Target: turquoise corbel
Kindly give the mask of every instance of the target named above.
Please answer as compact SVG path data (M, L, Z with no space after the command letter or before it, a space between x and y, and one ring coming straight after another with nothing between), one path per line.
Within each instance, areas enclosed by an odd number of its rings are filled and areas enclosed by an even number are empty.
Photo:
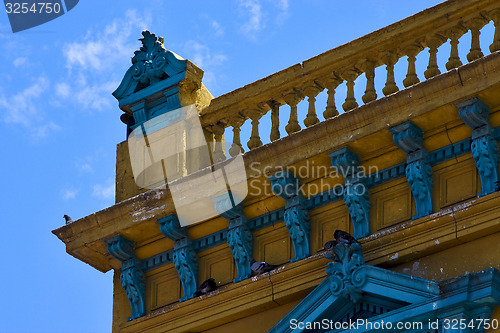
M478 196L483 196L495 192L496 189L495 184L498 180L498 145L492 134L492 129L489 120L489 107L483 103L480 99L476 98L455 105L459 110L459 116L466 125L472 129L472 137L471 150L480 178L482 191Z
M129 321L141 317L145 315L145 280L143 271L139 267L139 262L135 256L134 244L130 241L119 235L107 240L106 240L108 252L117 259L121 261L122 265L120 276L120 280L129 300L131 308L131 316L127 320Z
M236 265L238 277L233 280L235 283L251 277L252 273L250 266L250 260L253 256L253 237L247 225L247 219L243 212L241 200L238 205L234 205L234 201L231 191L213 199L216 211L223 217L229 221L227 237L227 241L231 250Z
M173 262L181 281L184 295L179 301L181 302L193 298L198 286L198 270L196 254L191 245L191 241L187 235L185 226L181 228L177 217L174 214L158 219L158 223L160 224L160 229L163 235L175 242L174 245Z
M293 244L295 255L291 262L303 259L310 255L310 223L309 214L305 204L305 200L300 192L300 187L299 182L292 174L287 171L281 171L276 174L269 177L273 192L285 199L285 205L284 220Z
M370 235L369 211L370 207L368 189L365 183L366 176L360 170L360 164L359 157L346 147L329 154L332 165L340 175L344 176L345 184L343 191L343 197L349 212L349 214L353 223L354 235L355 238L361 238Z
M407 164L405 169L407 180L410 186L414 199L416 210L416 214L412 219L417 219L428 215L433 212L432 199L432 169L427 157L427 152L423 145L423 134L422 130L411 122L409 121L393 127L389 129L393 136L393 140L398 147L407 154Z

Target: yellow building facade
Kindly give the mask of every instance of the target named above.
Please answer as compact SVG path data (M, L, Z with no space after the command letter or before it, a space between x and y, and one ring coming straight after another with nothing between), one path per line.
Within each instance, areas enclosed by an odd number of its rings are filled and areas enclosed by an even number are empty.
M157 126L160 114L169 118L173 110L194 105L208 146L212 169L190 152L175 155L176 181L170 182L162 173L170 162L151 161L145 166L164 165L141 176L151 189L139 186L128 140L117 145L116 184L116 204L53 231L66 244L67 252L102 272L113 270L113 332L304 332L308 329L290 326L290 319L302 317L303 322L335 318L335 322L364 318L428 322L439 319L439 329L424 327L419 332L447 331L445 319L477 320L462 331L500 330L500 284L500 194L498 190L498 141L500 137L500 2L492 0L451 0L214 99L202 83L203 70L163 48L163 39L143 31L142 48L138 50L120 86L115 92L130 133L142 129L149 120ZM211 187L204 173L225 169L239 157L244 165L247 194L241 203L227 206L229 198L222 195L212 200L218 215L184 226L178 219L172 187L183 179L201 189ZM348 231L359 240L362 250L348 248L345 260L336 252L336 259L326 258L323 247L337 229ZM358 285L351 273L343 272L342 292L332 287L337 264L352 265L366 276ZM273 272L250 277L247 264L250 257L279 266ZM208 295L193 297L194 289L208 278L214 278L219 288ZM479 45L479 32L491 20L495 26L494 38L489 45ZM384 96L376 96L375 68L384 69ZM348 92L340 113L335 103L335 89L344 84ZM251 122L252 131L243 153L240 132L244 122ZM438 47L449 43L450 53L438 55L448 59L444 69L437 66ZM182 130L161 144L190 144ZM355 97L354 83L359 76L367 78L364 95ZM416 73L415 58L425 54L429 63L424 73ZM394 66L399 60L408 63L406 77L395 77ZM471 43L467 59L459 59L457 41ZM298 119L297 104L306 103L308 112L305 119ZM259 123L271 116L271 131L263 133ZM324 91L328 96L326 105L317 105L316 96ZM279 124L279 113L290 114L288 124ZM226 131L233 131L233 143L223 140ZM478 319L488 319L491 327L480 327ZM309 330L320 332L334 331L332 327ZM361 253L362 261L355 263L353 258ZM263 145L261 137L270 138L270 143ZM470 31L469 40L459 39ZM283 194L287 186L294 191Z

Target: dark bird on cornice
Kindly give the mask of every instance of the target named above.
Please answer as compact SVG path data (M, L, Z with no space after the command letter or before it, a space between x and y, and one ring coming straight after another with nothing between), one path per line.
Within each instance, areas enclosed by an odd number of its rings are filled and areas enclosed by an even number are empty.
M73 222L73 220L67 215L65 215L63 216L66 222L66 224L69 224Z
M205 295L217 289L217 285L215 279L211 278L209 278L202 283L194 294L196 296L200 296Z
M353 245L351 244L355 243L359 244L359 242L352 236L347 232L340 230L336 230L334 233L335 242L338 243L343 243L349 245Z
M277 265L272 265L265 262L263 262L255 261L253 258L250 260L251 270L254 272L258 275L271 271L278 267Z
M359 242L352 236L348 233L344 231L340 230L336 230L334 233L334 240L329 241L324 244L324 246L323 250L326 251L332 251L335 246L340 243L345 243L343 244L351 245L355 243L359 244Z

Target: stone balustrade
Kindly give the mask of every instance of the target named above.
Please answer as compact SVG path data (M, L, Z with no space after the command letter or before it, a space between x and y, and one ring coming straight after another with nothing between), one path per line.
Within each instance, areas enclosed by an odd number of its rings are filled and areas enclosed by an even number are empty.
M251 120L251 135L246 145L250 150L260 147L269 135L270 142L277 140L283 135L290 135L320 122L317 112L321 112L325 120L339 115L335 102L335 93L341 83L346 85L346 98L342 105L343 112L349 112L357 108L360 103L368 104L378 99L375 87L375 69L385 65L386 79L382 92L386 96L396 93L401 88L406 88L440 74L443 69L439 69L437 60L439 47L449 42L450 50L449 54L439 56L449 58L445 65L447 71L459 67L465 59L460 59L458 49L459 40L463 40L470 35L470 50L466 57L468 62L481 58L486 50L481 48L479 36L483 27L491 21L495 27L494 37L489 46L490 53L500 50L500 2L492 0L459 0L446 2L310 59L212 100L209 106L202 110L201 115L202 125L213 134L212 138L216 143L222 140L220 127L233 130L233 141L229 154L234 156L245 149L240 134L241 128L247 120ZM416 59L426 48L428 52L428 65L422 76L416 70ZM259 126L261 119L271 110L271 133L260 133ZM407 66L406 76L402 78L395 77L395 66L402 58L406 58ZM366 88L363 96L356 96L354 87L358 78L364 75L366 82ZM279 112L289 112L289 120L285 127L286 134L280 132ZM306 119L298 119L298 104L307 99L308 106ZM316 96L325 89L328 96L325 106L316 105ZM214 150L219 159L223 154L223 145L216 144Z

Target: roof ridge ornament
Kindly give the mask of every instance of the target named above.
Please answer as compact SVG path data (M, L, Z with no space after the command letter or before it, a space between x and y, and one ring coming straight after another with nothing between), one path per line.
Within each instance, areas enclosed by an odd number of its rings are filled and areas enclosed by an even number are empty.
M164 46L164 37L159 37L145 29L140 39L142 46L134 52L134 55L131 60L132 65L127 71L118 88L113 92L113 96L118 100L121 109L132 114L131 106L140 101L147 99L149 100L166 92L171 91L166 98L173 94L177 96L178 90L179 83L185 79L188 63L189 62L173 52L168 50ZM204 73L190 62L189 71L191 72L189 77L195 81L197 86L201 86L201 79ZM181 106L176 96L176 101L170 102L177 108Z
M167 52L164 46L164 37L156 37L155 33L151 33L147 30L142 31L143 38L140 38L142 45L139 50L135 51L132 58L133 70L133 78L143 84L152 84L158 82L164 76L163 69L167 62L166 57L164 53Z

